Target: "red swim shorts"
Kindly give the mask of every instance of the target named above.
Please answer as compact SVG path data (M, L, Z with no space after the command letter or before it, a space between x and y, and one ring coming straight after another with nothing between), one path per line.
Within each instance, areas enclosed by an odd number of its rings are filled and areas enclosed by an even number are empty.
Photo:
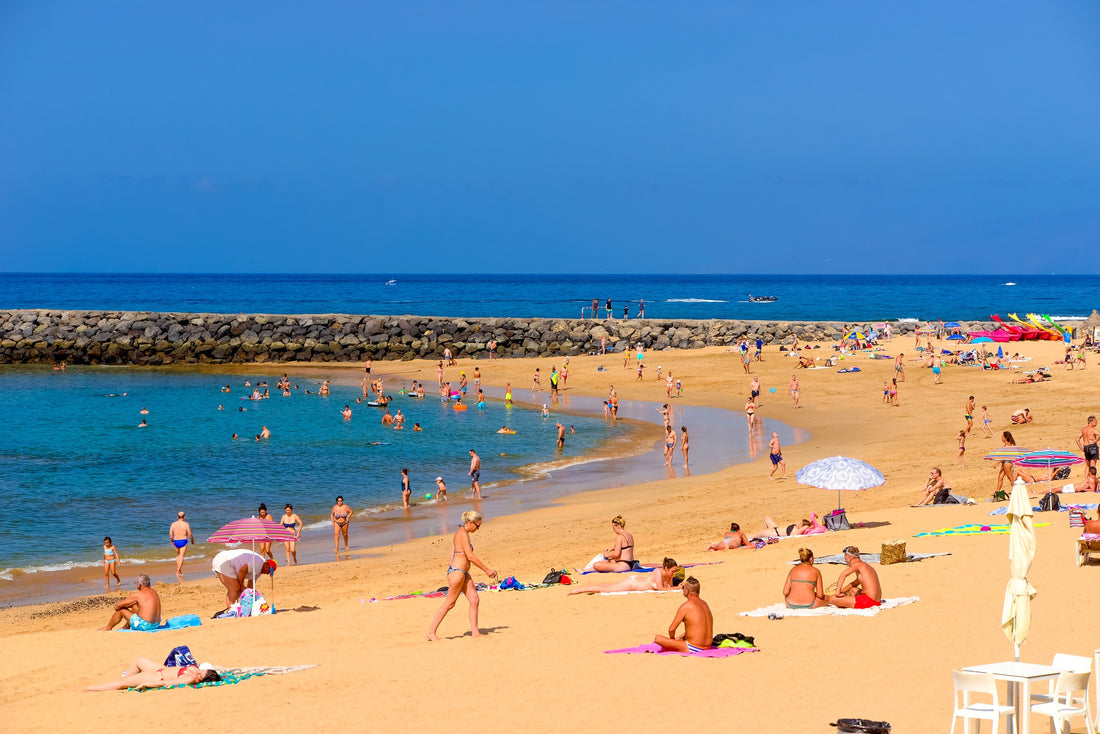
M877 601L865 594L861 593L856 598L854 608L857 609L865 609L880 606L882 601Z

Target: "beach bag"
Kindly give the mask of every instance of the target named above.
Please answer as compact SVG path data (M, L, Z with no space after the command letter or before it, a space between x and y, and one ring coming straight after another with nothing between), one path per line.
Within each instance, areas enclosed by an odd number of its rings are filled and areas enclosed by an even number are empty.
M164 665L170 667L180 667L197 666L198 664L188 646L184 645L173 648L166 659Z
M882 721L875 721L859 719L838 719L836 722L829 725L837 727L838 732L860 733L867 734L889 734L891 730L891 726L888 722Z
M558 584L562 583L562 578L565 573L564 569L560 571L552 569L544 578L542 584Z
M825 516L825 525L827 529L832 531L849 530L850 527L844 510L838 510L833 513Z
M897 563L907 562L906 541L898 539L884 542L881 547L880 562L881 565L891 565Z
M944 487L937 493L932 503L936 505L945 504L959 504L958 500L951 495L951 487Z
M1051 478L1053 480L1064 480L1070 478L1070 467L1062 467L1056 470L1053 474Z
M1071 528L1077 527L1078 528L1083 528L1085 521L1085 512L1080 508L1073 508L1069 510L1069 524Z
M1008 493L1004 490L998 490L993 494L992 501L1008 501L1009 497Z
M1039 507L1039 511L1059 511L1061 508L1060 498L1055 494L1049 492L1040 500Z

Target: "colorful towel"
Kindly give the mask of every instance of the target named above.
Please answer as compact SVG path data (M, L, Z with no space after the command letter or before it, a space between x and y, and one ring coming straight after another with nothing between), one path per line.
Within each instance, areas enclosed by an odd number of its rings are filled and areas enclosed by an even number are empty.
M652 567L637 567L629 570L608 572L603 573L636 573L649 572L656 570L656 566ZM712 562L707 562L687 564L682 564L681 568L692 568L701 566L718 565L724 561L714 561ZM582 570L579 572L583 575L594 573L602 573L597 571Z
M747 648L727 647L711 648L697 652L664 651L660 646L654 643L650 643L634 647L615 650L605 651L605 654L630 654L649 653L661 655L671 655L687 657L714 658L722 658L734 656L746 652L759 652L758 648Z
M913 537L922 537L952 535L1006 534L1010 532L1010 524L991 525L967 524L956 527L937 530L917 534ZM1043 523L1033 523L1035 528L1049 526L1049 522Z
M184 688L204 688L235 684L252 677L266 675L262 672L238 673L228 672L222 675L222 679L217 682L207 682L190 685L182 685L166 686L158 688L142 688L126 689L132 691L143 692L153 690L166 690Z
M843 554L835 554L814 559L815 564L821 564L826 563L830 564L847 565ZM913 553L907 554L906 562L914 562L933 557L951 555L945 551L940 553ZM880 553L870 553L862 552L860 558L867 563L880 563ZM798 559L789 561L790 565L796 565L801 562Z
M167 619L158 626L143 630L136 630L129 628L120 629L115 631L127 632L138 631L153 632L171 629L179 629L187 627L201 626L201 619L196 615L191 614L187 615L182 615Z
M810 609L791 609L786 607L785 603L779 603L746 612L741 612L739 616L754 617L767 617L771 615L778 619L785 617L845 616L874 616L884 610L914 603L920 600L918 596L883 599L881 606L864 609L854 609L833 607L829 606Z

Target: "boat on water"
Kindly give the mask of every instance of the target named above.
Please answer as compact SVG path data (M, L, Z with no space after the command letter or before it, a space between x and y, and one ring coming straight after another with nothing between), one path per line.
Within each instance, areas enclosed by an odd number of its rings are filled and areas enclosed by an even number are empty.
M395 279L391 279L386 282L385 285L390 286L395 286L397 285L397 281Z
M779 299L774 296L753 296L752 294L748 294L749 302L754 303L770 303L775 302Z

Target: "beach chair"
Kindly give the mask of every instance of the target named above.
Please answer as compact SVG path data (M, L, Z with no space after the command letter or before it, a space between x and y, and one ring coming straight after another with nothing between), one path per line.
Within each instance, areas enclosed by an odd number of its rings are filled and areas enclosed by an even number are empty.
M1092 554L1100 556L1100 536L1089 534L1085 534L1076 540L1076 566L1082 566L1087 564Z
M953 697L953 716L950 734L954 734L958 718L991 721L993 734L997 734L999 721L1002 716L1007 717L1007 726L1012 730L1014 718L1014 707L1009 705L1000 705L996 681L991 673L976 673L953 671L954 692ZM989 703L971 701L971 694L982 694L991 698ZM969 723L964 726L969 732Z
M1087 690L1092 672L1074 673L1063 671L1055 682L1054 701L1031 705L1031 712L1052 718L1052 729L1062 734L1070 734L1069 719L1084 717L1088 734L1095 734L1095 728L1087 706Z
M1094 661L1085 656L1072 655L1059 653L1054 655L1051 666L1063 672L1076 673L1089 673L1092 669ZM1031 703L1048 703L1055 700L1055 679L1049 682L1048 692L1040 693L1031 693ZM1073 703L1087 707L1087 691L1085 696L1079 700L1075 700Z

